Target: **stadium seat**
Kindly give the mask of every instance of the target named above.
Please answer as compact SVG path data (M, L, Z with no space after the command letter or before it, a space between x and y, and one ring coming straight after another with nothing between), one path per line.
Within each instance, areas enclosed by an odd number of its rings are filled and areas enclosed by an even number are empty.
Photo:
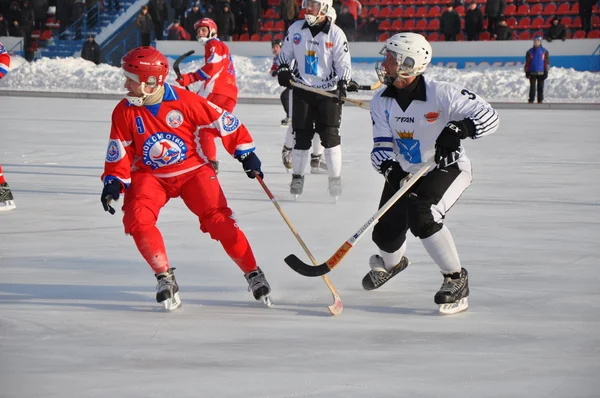
M275 24L273 30L275 32L284 32L285 30L285 25L283 20L278 20Z
M584 39L585 37L585 32L582 30L577 30L573 36L573 39Z
M553 15L557 13L557 8L555 4L554 3L550 3L545 6L543 12L542 10L542 15Z
M383 33L379 35L378 41L381 42L385 42L388 38L389 40L390 35L387 33Z
M279 13L274 9L272 8L268 8L265 14L265 18L272 19L280 19Z
M441 15L441 10L439 6L432 6L431 8L430 6L427 16L429 18L439 18Z
M393 8L391 16L391 18L396 19L397 19L401 18L403 14L403 10L401 6L396 6L398 7Z
M514 29L517 25L517 21L516 18L512 17L506 20L508 26Z
M571 8L568 14L575 15L579 14L579 3L577 2L575 2Z
M389 19L385 19L379 24L378 29L380 31L386 31L390 30L391 27L391 23Z
M404 22L403 30L409 32L414 31L415 29L415 22L413 19L409 19Z
M397 19L393 21L391 25L390 30L396 32L402 31L402 21L401 19Z
M282 33L278 33L272 38L275 40L282 40L282 42L285 38L285 37Z
M557 15L564 15L569 14L570 8L569 4L568 2L564 2L560 4L557 9L556 12Z
M431 42L438 41L439 41L439 33L437 32L433 32L428 35L427 40Z
M484 41L489 41L491 37L490 33L486 31L485 31L481 33L479 37L479 40Z
M239 41L249 41L249 34L247 32L243 32L245 33L240 34L239 39Z
M439 19L431 19L429 23L427 29L429 31L439 31L440 26L440 22Z
M269 32L273 30L274 30L274 23L272 20L268 20L260 27L260 31L265 32Z
M528 30L524 30L526 31L521 32L518 37L518 40L530 40L531 36L530 32Z
M420 7L416 9L415 16L417 18L425 18L427 15L428 11L427 7L423 6Z
M582 27L581 18L578 16L573 19L571 24L571 28L578 29L579 29Z
M261 41L265 42L269 42L273 40L272 35L270 33L266 33L268 34L264 34L261 38Z
M529 15L530 9L528 4L523 4L519 6L515 14L515 15L520 16L525 16Z
M595 28L596 28L600 27L600 17L595 15L593 15L591 19L592 26Z
M464 17L465 15L465 7L461 5L461 6L456 7L455 10L459 15L459 16Z
M415 8L414 6L410 6L406 8L405 8L403 13L403 17L406 18L413 18L415 14Z
M260 41L261 39L261 37L259 33L255 33L250 37L250 41Z
M510 4L506 6L504 15L507 16L511 16L515 15L516 11L516 7L514 4ZM568 9L568 6L567 7Z
M543 38L544 36L544 35L543 31L539 30L535 31L531 33L531 38L533 38L539 36Z
M375 16L373 17L377 18L379 17L380 9L378 7L374 7L369 10L369 16Z
M531 22L529 17L524 17L520 19L517 26L517 29L529 29L530 25Z
M391 7L386 7L382 8L379 14L378 18L388 18L390 17L392 12Z
M379 5L383 7L384 6L388 6L392 4L392 1L390 0L380 0L379 3Z
M427 30L427 26L428 24L426 19L420 19L416 22L415 29L415 30L419 31L423 31Z
M600 30L591 30L588 35L588 39L599 39L600 37Z
M537 15L541 15L543 11L543 7L540 3L532 5L532 6L529 13L530 16Z
M45 29L40 36L40 40L47 41L51 39L53 34L52 35L52 30L48 29Z
M566 28L568 28L570 27L572 22L571 17L567 16L565 16L561 18L560 21L561 24L565 25Z
M544 19L541 17L536 17L531 23L530 28L533 29L539 29L543 28L544 24Z

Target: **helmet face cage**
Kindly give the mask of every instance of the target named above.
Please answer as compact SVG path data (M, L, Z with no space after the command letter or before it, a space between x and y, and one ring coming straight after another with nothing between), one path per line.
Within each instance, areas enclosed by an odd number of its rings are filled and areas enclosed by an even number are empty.
M332 6L332 0L303 0L302 4L302 8L306 10L305 19L307 23L311 26L315 25L319 20L323 16L328 16L328 11ZM319 4L319 10L317 15L312 15L307 12L310 10L312 5L316 3Z

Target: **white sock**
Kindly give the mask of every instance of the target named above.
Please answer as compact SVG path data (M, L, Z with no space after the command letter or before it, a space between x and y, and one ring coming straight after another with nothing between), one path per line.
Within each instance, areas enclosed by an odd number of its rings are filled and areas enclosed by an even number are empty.
M319 134L315 133L312 140L312 154L315 155L319 155L323 154L324 148L321 143L320 136Z
M386 269L389 270L398 264L404 255L406 251L406 240L396 252L390 253L386 252L380 249L380 256L382 257Z
M304 150L292 149L292 174L304 175L307 168L310 160L309 155L309 150Z
M461 271L461 266L456 247L449 229L444 225L441 230L429 237L421 240L426 250L430 256L436 263L444 274L459 272Z
M294 147L295 141L294 132L291 125L290 124L287 128L284 144L287 148L291 148L290 149Z
M330 177L337 177L341 176L342 160L342 155L341 146L339 145L332 148L325 148L324 153L325 160L328 168L328 173Z

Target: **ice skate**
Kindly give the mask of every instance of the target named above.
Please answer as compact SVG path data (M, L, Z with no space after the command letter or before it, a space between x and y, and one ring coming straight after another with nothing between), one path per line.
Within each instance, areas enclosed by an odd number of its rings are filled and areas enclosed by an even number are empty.
M440 289L436 294L434 298L435 303L439 305L439 312L443 315L449 315L464 311L468 308L468 297L469 293L468 278L468 273L466 269L462 267L461 272L457 272L452 274L445 274L443 283Z
M342 192L342 185L341 176L337 177L329 177L328 184L328 189L330 196L334 198L334 199L337 204L338 199Z
M402 257L399 263L389 270L386 269L382 257L378 255L372 255L369 260L369 264L372 269L365 276L362 281L363 288L368 291L379 288L394 276L407 268L410 263L406 257Z
M8 183L4 183L0 184L0 211L6 211L11 210L16 208L13 196Z
M322 154L319 155L311 154L310 165L312 174L325 174L327 170L328 170L327 165Z
M251 291L254 297L257 301L261 301L268 307L272 306L273 303L270 297L271 290L270 286L267 281L264 274L260 268L256 270L248 273L244 275L249 285L248 291Z
M281 153L282 161L284 166L288 172L292 169L292 148L289 148L284 145Z
M293 174L292 177L292 181L290 185L290 193L295 196L294 197L296 200L298 196L302 194L303 190L304 180L304 176L299 175L297 174Z
M216 160L209 160L209 161L212 165L216 175L219 171L219 162Z
M281 120L281 125L282 127L286 127L290 125L291 121L292 120L288 117L285 118Z
M181 301L178 293L179 289L173 272L174 268L165 272L155 275L158 282L156 289L157 290L156 297L157 302L162 304L166 311L170 312L175 310L181 306Z

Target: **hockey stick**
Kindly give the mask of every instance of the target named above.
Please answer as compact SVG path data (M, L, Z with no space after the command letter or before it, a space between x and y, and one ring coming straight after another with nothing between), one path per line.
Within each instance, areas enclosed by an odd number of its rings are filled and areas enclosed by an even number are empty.
M257 172L255 172L256 178L269 198L276 208L305 252L313 263L316 266L317 262L293 226L291 222L287 217L281 208L271 192ZM334 304L328 306L330 313L335 316L341 314L343 310L343 304L337 291L329 279L326 275L322 275L322 277L332 294L334 300Z
M337 99L339 97L335 94L331 93L324 90L304 85L296 82L292 80L290 84L295 87L324 96ZM370 106L368 102L360 100L348 98L349 97L343 97L342 100L357 106L363 109L370 110Z
M311 266L305 263L293 254L286 257L285 262L295 271L302 275L310 277L321 276L326 274L336 267L358 241L382 215L403 196L416 182L420 178L427 172L434 163L433 159L427 162L407 181L403 185L365 224L358 229L354 235L349 239L325 262L316 266Z
M359 85L359 90L366 90L364 91L372 90L376 90L381 87L382 84L381 81L377 81L377 82L371 85Z
M184 59L195 53L195 50L191 50L177 58L173 65L173 69L178 79L181 79L181 75L179 65ZM185 85L186 90L190 91L188 87L186 86Z

